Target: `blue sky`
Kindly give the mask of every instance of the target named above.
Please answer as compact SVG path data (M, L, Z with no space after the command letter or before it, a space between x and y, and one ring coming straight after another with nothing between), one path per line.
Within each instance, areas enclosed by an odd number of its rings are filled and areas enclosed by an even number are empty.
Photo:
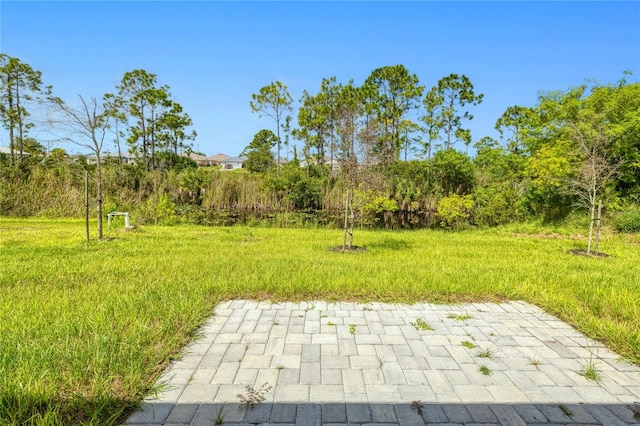
M55 93L72 104L78 95L99 97L114 90L125 72L140 68L157 75L159 84L169 84L173 99L181 103L194 122L198 137L193 147L209 155L221 152L236 156L261 128L274 128L273 120L250 113L249 100L261 87L278 80L287 85L296 103L304 91L317 92L322 78L334 76L345 83L352 79L359 86L375 68L402 63L428 89L449 73L466 74L485 99L473 112L476 118L469 124L474 142L484 136L499 137L492 126L509 105L534 106L539 91L565 90L592 78L603 84L619 81L624 70L633 70L632 83L640 80L640 2L269 2L161 1L121 2L93 1L0 1L0 50L42 71L44 83L53 85ZM33 136L46 139L47 132L34 129ZM8 136L2 130L0 145L8 145Z

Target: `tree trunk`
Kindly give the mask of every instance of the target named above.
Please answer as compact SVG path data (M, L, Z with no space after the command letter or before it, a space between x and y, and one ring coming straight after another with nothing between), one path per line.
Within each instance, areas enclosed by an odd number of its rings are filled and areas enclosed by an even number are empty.
M98 230L98 239L103 239L103 219L102 221L103 212L102 175L101 162L100 153L97 149L96 153L97 165L96 163L97 181L97 208Z
M89 223L89 177L88 172L89 171L85 170L85 222L86 240L88 244L90 240Z
M597 219L596 233L595 242L595 254L598 255L599 251L600 228L601 220L601 216L602 200L599 200L598 204Z
M277 129L277 155L276 159L277 167L277 176L279 179L280 175L280 153L281 145L280 134L280 130L279 119L276 119Z
M350 221L350 228L349 233L350 238L349 240L348 247L350 250L353 246L353 236L355 224L355 216L353 208L353 193L350 193L349 201Z
M20 103L19 84L16 84L16 106L18 130L19 144L19 156L20 162L24 162L23 141L23 126L21 112L20 107Z
M15 121L12 113L9 118L9 144L10 152L11 164L15 164L15 134L14 136ZM8 110L12 112L13 106L13 97L9 89L8 102Z
M343 246L343 250L346 250L347 246L348 223L348 206L349 194L349 190L348 188L345 197L345 202L344 221L344 225Z
M591 254L591 247L593 236L593 228L595 217L595 200L591 205L590 223L589 228L588 243L587 250L587 254Z

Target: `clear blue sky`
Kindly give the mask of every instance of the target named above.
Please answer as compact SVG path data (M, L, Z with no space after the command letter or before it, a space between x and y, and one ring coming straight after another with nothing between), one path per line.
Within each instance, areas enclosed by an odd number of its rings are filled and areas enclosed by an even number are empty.
M42 71L44 83L53 85L56 94L71 103L77 94L99 97L114 90L125 72L140 68L157 75L159 84L169 84L172 95L192 118L198 135L193 147L209 155L221 152L236 156L261 128L275 128L271 119L250 113L250 95L276 79L287 85L296 103L305 89L316 93L323 77L336 76L339 81L360 84L375 68L402 63L428 89L449 73L467 74L478 92L485 93L484 102L474 109L475 118L470 125L474 142L484 136L498 137L492 126L509 105L533 106L539 91L564 90L593 78L601 83L618 82L624 69L635 72L629 81L640 81L640 2L221 2L209 1L179 2L163 1L119 2L95 1L47 2L0 1L0 50ZM8 145L6 131L1 131L0 145ZM35 130L33 136L46 137Z

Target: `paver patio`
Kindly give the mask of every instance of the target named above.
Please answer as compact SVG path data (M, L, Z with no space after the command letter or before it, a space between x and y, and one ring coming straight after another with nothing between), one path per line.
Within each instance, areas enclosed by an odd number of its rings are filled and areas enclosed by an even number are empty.
M480 303L456 305L415 304L411 305L310 302L296 303L277 303L235 300L220 304L201 330L201 338L185 348L184 356L167 370L160 380L168 385L157 398L146 400L141 409L128 418L126 425L213 425L220 419L225 424L387 424L410 425L437 424L485 424L489 425L584 424L617 425L640 424L640 368L626 362L599 343L586 338L569 325L526 303ZM240 404L239 394L247 395L247 385L259 390L264 385L272 388L262 396L266 399L252 408ZM594 363L601 380L589 380L580 374L588 363ZM479 370L482 365L488 369L486 376Z

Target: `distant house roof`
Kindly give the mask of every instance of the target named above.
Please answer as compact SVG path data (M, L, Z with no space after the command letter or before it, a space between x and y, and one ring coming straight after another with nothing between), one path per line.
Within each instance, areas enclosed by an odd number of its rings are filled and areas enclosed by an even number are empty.
M208 159L205 155L199 154L192 152L190 152L188 156L191 160L198 162L205 162L205 164L208 160Z
M0 146L0 153L6 154L10 154L11 152L10 148L8 147ZM14 148L14 153L18 156L20 152L19 149ZM23 150L23 154L26 155L30 155L29 153Z
M225 163L242 163L246 161L248 157L244 156L238 156L236 157L229 157L224 160Z
M220 153L207 157L208 160L213 162L220 163L232 157L222 153Z

